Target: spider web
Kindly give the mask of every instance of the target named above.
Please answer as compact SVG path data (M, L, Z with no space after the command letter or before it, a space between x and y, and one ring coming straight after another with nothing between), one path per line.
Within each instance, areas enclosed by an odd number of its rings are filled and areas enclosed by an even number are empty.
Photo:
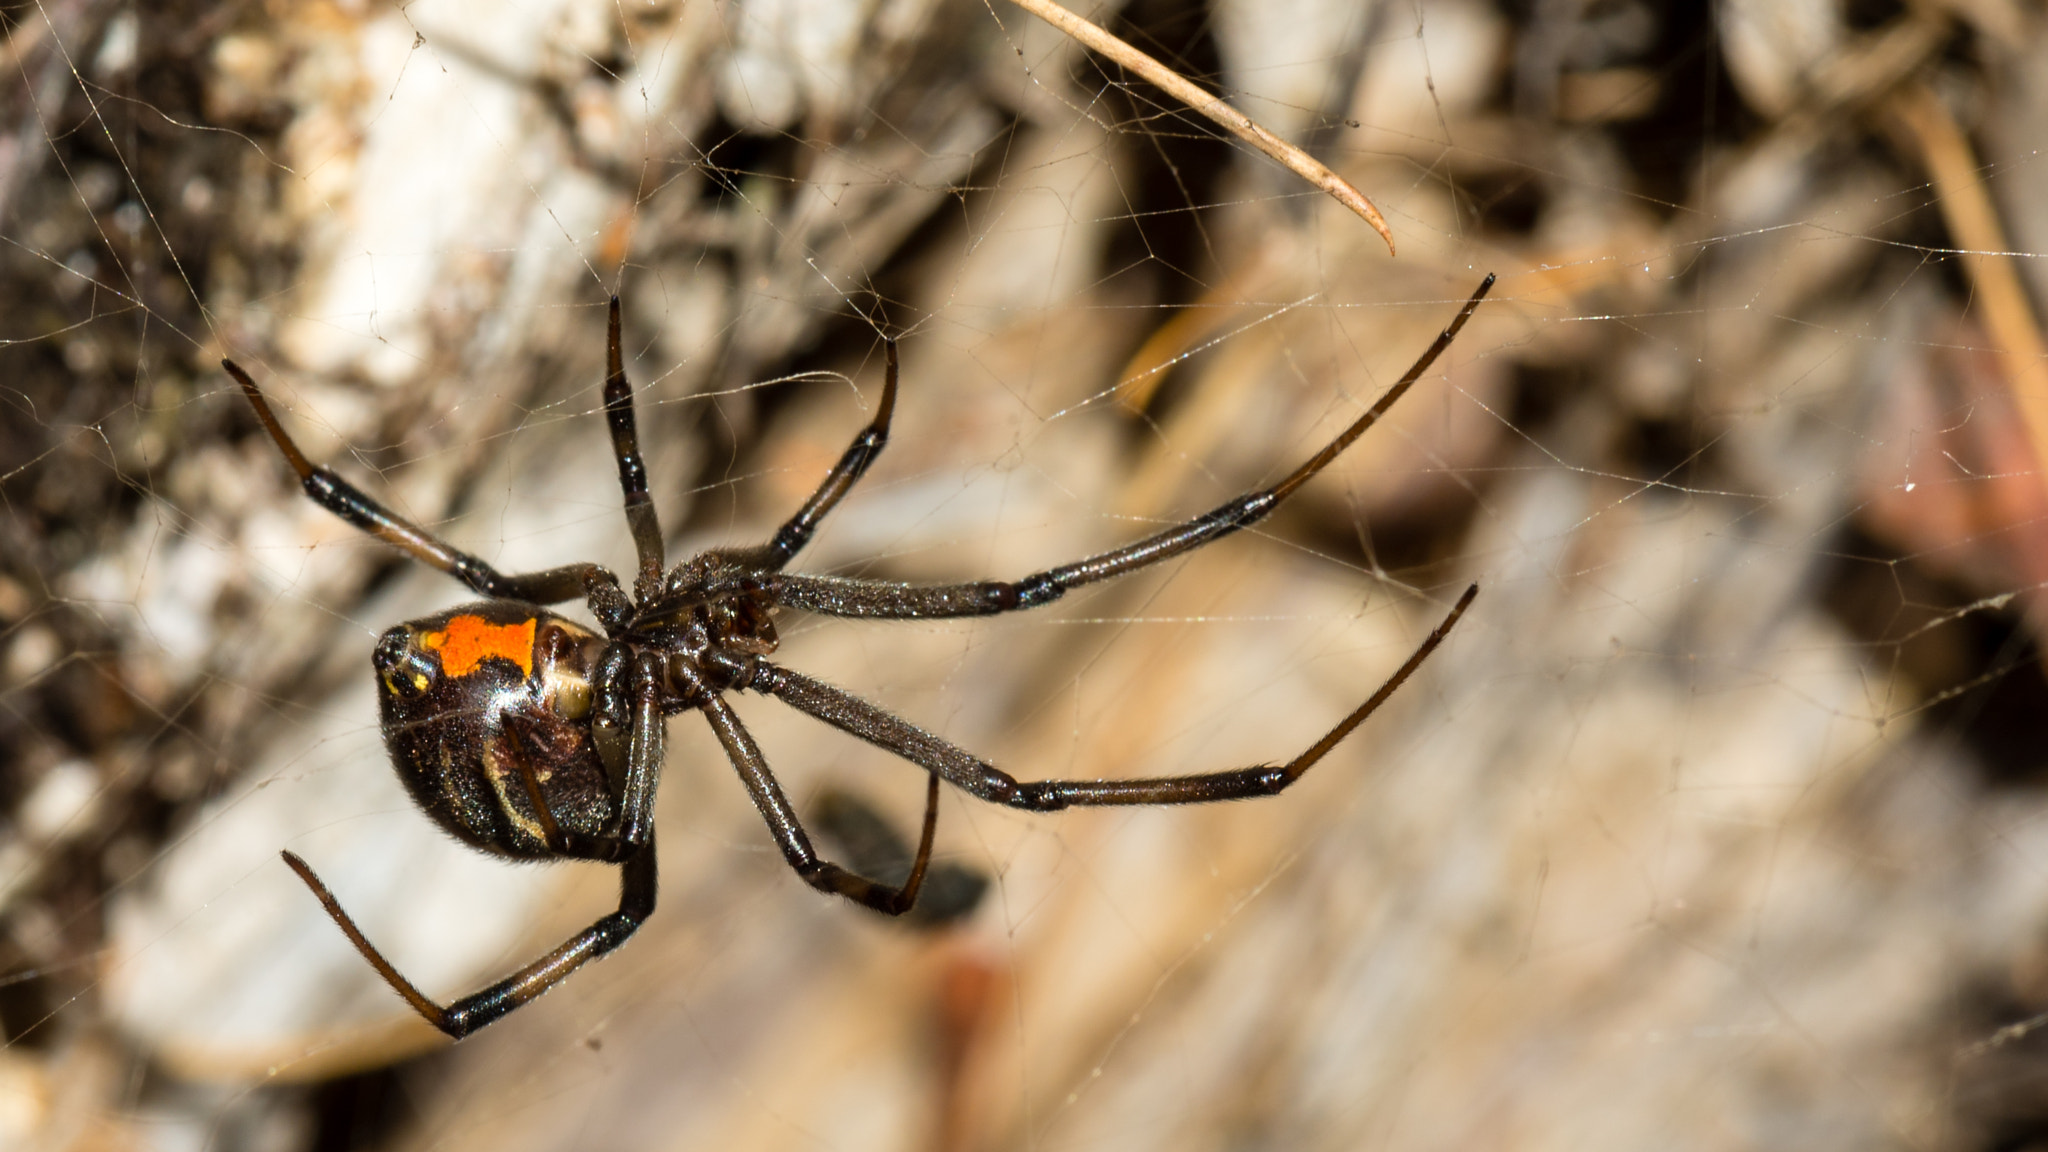
M1355 217L1017 8L933 0L236 6L44 0L6 11L0 190L6 549L0 549L0 1146L262 1149L683 1148L2029 1146L2043 1131L2040 1023L2048 1009L2039 588L2048 573L2041 137L2048 111L2040 13L1994 0L1961 4L1141 0L1084 11L1341 171L1394 222L1397 259ZM1257 531L1015 618L883 625L784 617L781 662L849 688L1025 777L1169 774L1290 758L1385 679L1474 579L1474 611L1392 703L1283 798L1202 808L1027 815L945 796L940 856L989 882L979 906L947 924L895 925L811 892L789 872L701 722L676 718L661 792L662 905L630 945L453 1050L405 1013L275 856L305 855L403 972L443 999L481 987L611 908L609 868L513 868L456 846L409 805L385 764L365 656L383 628L467 598L305 502L216 361L249 366L309 454L506 571L586 559L633 567L597 401L605 297L617 290L669 557L771 531L871 415L883 331L901 334L905 373L890 448L799 567L916 580L1016 575L1112 546L1286 474L1398 377L1487 271L1502 280L1455 346L1389 418ZM734 701L804 813L848 804L913 829L917 772L768 701Z

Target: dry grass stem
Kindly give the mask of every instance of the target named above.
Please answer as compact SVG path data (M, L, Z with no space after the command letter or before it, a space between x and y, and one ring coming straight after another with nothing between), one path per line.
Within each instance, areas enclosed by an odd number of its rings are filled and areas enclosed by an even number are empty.
M1017 4L1092 49L1116 61L1226 129L1326 193L1365 220L1386 242L1391 256L1396 250L1390 227L1375 205L1357 188L1306 153L1279 138L1250 118L1110 32L1049 0L1013 0Z
M1893 107L1915 142L1931 177L1944 221L1958 248L1982 306L1982 316L2026 426L2038 465L2048 468L2048 348L2015 270L2004 230L1981 175L1983 169L1954 118L1936 96L1923 85L1906 86L1896 98Z

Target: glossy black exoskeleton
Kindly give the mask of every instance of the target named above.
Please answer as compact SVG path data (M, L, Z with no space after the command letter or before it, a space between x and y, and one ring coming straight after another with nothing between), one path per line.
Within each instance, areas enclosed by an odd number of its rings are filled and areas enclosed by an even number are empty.
M591 723L594 671L605 639L546 608L505 599L470 604L390 629L380 638L372 657L380 689L382 732L396 771L416 804L444 828L479 849L523 860L565 855L549 843L543 812L573 838L598 841L617 823L614 779L624 773L622 760L607 768ZM526 784L529 773L544 803L536 805Z

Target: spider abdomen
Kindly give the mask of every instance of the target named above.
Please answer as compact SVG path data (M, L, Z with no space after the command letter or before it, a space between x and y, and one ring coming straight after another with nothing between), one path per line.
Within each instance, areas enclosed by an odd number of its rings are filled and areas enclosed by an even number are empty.
M393 766L417 804L448 832L479 848L511 857L538 859L562 854L550 848L525 775L528 771L561 830L591 838L606 834L615 818L612 790L591 729L591 671L605 641L576 623L540 607L518 601L496 600L466 605L392 628L380 639L372 659L379 678L383 730Z

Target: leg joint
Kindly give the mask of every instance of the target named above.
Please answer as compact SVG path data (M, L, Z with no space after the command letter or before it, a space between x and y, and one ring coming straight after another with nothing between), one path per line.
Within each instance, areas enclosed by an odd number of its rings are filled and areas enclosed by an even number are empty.
M1050 573L1037 573L1025 578L1014 585L1013 603L1005 607L1028 608L1039 606L1061 598L1066 590L1065 585Z
M1045 812L1062 810L1070 806L1070 801L1057 781L1019 782L1004 774L996 786L977 789L977 794L987 800L1023 810Z
M1069 806L1069 802L1063 790L1052 782L1036 782L1020 786L1018 793L1018 806L1034 811L1045 812L1063 810Z

